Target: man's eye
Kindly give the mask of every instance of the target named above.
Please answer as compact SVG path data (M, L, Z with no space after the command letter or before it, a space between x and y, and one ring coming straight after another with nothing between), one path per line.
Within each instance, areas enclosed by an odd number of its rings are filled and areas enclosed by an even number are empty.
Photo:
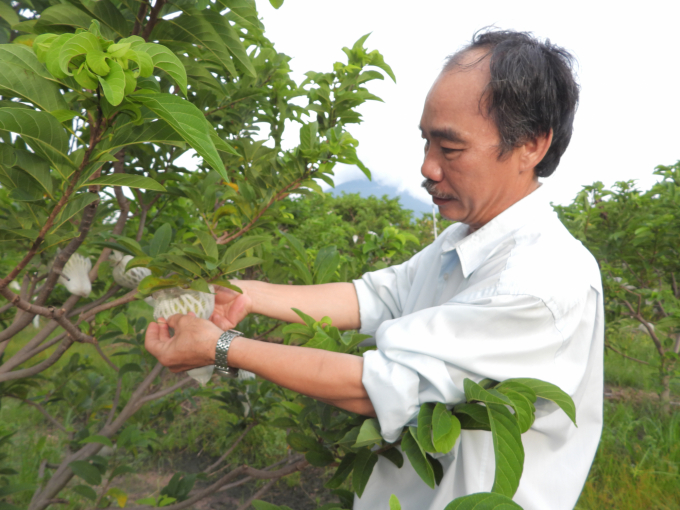
M462 149L456 149L452 148L442 147L442 152L445 154L450 154L462 151Z

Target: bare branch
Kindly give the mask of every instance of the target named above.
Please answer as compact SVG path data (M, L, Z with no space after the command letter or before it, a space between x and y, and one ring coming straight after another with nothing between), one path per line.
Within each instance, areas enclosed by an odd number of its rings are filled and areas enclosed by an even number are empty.
M121 287L117 285L113 285L106 293L96 300L83 306L69 312L67 315L69 318L79 314L83 314L92 309L107 301L121 289Z
M279 479L274 479L267 483L261 488L243 504L236 510L246 510L249 508L253 501L262 497Z
M69 434L65 427L53 417L49 413L44 407L36 402L23 398L13 394L4 394L7 396L21 401L36 408L44 417L64 433Z
M52 353L48 359L29 368L14 371L0 374L0 382L3 382L23 378L30 377L37 374L53 365L74 342L74 340L67 336L63 340L58 348Z
M154 393L146 396L139 401L140 406L147 402L161 398L173 392L180 387L184 386L192 381L191 377L187 377L181 380L172 386L163 390Z
M119 402L122 389L122 379L120 376L117 381L117 385L116 390L112 404L112 406L106 421L104 425L110 425L115 415L115 413L118 407Z
M101 347L97 341L95 340L94 344L95 348L102 358L111 368L117 372L120 370L117 365L114 364L110 359L103 351Z
M142 1L140 5L139 9L136 15L135 21L131 35L139 35L140 30L146 16L146 13L149 5L147 1Z
M108 303L103 304L95 307L86 312L79 318L78 323L86 321L93 317L98 313L102 311L117 307L128 303L134 301L136 298L137 290L133 289L122 297Z
M166 2L166 0L156 0L155 4L150 13L149 18L141 35L141 36L147 42L151 33L157 22L159 14Z
M256 424L256 422L251 422L244 431L225 452L216 462L209 466L203 472L210 475L234 450L241 442Z
M650 365L650 363L630 356L625 354L619 350L607 343L605 343L605 348L607 348L620 355L623 357L642 364L649 365Z

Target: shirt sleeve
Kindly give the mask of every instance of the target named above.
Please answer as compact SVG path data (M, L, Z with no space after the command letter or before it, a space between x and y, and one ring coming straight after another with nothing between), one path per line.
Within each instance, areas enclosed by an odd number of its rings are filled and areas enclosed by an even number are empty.
M563 334L556 329L553 316L541 299L531 295L496 295L468 303L452 301L398 318L387 312L398 300L391 297L399 292L393 288L391 293L374 293L359 284L357 292L363 321L365 313L383 310L378 319L381 323L374 332L377 350L364 353L363 383L374 406L385 441L397 441L403 427L416 418L421 404L428 402L440 402L452 405L465 401L463 382L466 377L477 381L486 377L501 381L513 377L534 377L560 385L571 384L576 375L569 372L570 367L555 362L563 342Z

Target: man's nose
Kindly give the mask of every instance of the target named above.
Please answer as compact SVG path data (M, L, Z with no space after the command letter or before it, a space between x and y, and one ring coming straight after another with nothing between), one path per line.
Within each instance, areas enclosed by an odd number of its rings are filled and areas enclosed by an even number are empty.
M442 170L441 165L438 159L435 155L433 150L431 148L425 151L423 163L421 167L421 173L424 177L432 180L438 182L442 180L443 174Z

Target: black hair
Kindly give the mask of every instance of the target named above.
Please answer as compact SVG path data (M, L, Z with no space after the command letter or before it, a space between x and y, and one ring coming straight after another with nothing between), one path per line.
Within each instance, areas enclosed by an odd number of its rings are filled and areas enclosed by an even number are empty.
M574 116L578 105L579 89L573 70L575 59L567 50L552 44L549 40L539 41L532 33L500 30L485 28L475 33L470 44L446 59L443 73L460 66L461 57L476 49L487 50L482 56L470 65L475 65L489 56L490 81L483 96L487 101L487 113L496 124L500 137L499 159L516 147L533 138L554 132L551 145L543 159L535 168L536 176L547 177L554 172L571 139Z

